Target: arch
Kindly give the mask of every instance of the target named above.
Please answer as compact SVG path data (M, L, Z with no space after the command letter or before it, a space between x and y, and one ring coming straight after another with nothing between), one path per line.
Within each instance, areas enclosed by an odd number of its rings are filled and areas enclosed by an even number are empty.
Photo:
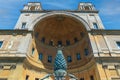
M55 59L56 51L56 47L55 42L63 46L62 47L64 47L64 52L63 56L64 55L66 59L66 62L68 58L68 66L67 70L70 71L75 70L75 73L77 73L76 69L82 71L87 72L87 67L93 65L90 63L94 63L92 61L93 58L91 45L89 43L89 39L87 31L91 30L87 22L82 18L76 15L71 13L72 12L49 12L47 13L42 15L35 19L29 26L30 26L29 30L34 30L33 35L33 43L35 47L36 45L36 56L33 57L28 55L30 57L26 59L29 61L27 62L31 65L34 65L34 70L41 69L41 71L48 73L47 71L48 69L51 73L53 69L53 62ZM72 20L74 25L75 22L76 24L76 25L75 26L70 24L70 27L73 31L69 31L69 32L73 32L75 31L75 34L79 34L78 35L72 36L71 35L74 35L74 33L71 33L70 34L70 37L69 34L64 36L62 35L63 38L60 37L59 39L57 36L56 41L55 40L52 34L52 37L51 38L51 34L49 34L47 30L54 32L50 29L55 30L53 29L58 30L56 29L61 30L58 28L54 28L52 25L52 29L50 25L48 26L47 22L52 23L50 22L54 17L54 20L56 20L55 15L61 15L65 18L67 19L65 20L67 21L62 21L66 23L67 24L69 23L65 22L68 21L69 19L70 23ZM39 53L43 53L43 59L38 61L38 60L35 59L38 58L39 54L38 56ZM46 32L47 35L50 35L48 36L40 34L43 33L44 33ZM45 26L43 26L41 22L45 23ZM61 20L62 19L58 17L57 20ZM53 35L58 35L57 30L56 32L57 34ZM63 23L61 22L57 22L61 24ZM77 24L77 23L83 24L81 25ZM64 46L65 43L68 46ZM75 28L75 30L72 29L73 28ZM65 27L67 26L62 26ZM70 22L70 18L71 20ZM42 26L42 30L41 28ZM45 30L47 31L43 31ZM41 41L42 39L42 43ZM38 26L39 25L41 26ZM68 27L67 28L68 30ZM82 30L83 29L85 30ZM85 32L87 33L84 33ZM61 34L60 35L61 37ZM73 59L75 60L72 60Z
M50 40L53 40L54 46L59 46L57 45L65 46L66 46L65 40L66 42L67 38L69 41L70 39L71 45L77 43L79 40L80 42L82 35L81 37L80 33L83 32L83 34L87 35L87 31L84 24L82 22L75 18L64 14L56 14L48 16L44 18L43 18L37 22L33 28L34 32L33 34L36 36L37 33L39 33L39 38L34 38L37 39L37 42L41 41L43 43L48 45ZM45 40L46 37L46 42Z
M30 23L32 24L28 25L30 27L29 30L34 30L34 27L37 23L38 22L43 19L54 15L60 15L58 14L63 15L70 16L71 17L78 20L79 21L84 25L87 31L91 30L90 29L90 28L87 22L82 18L81 17L70 12L63 12L65 11L61 12L55 12L57 11L53 12L49 12L38 17L32 22Z

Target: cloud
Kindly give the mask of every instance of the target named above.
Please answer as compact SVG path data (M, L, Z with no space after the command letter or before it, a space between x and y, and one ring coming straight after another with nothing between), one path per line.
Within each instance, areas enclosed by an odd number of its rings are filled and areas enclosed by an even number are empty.
M0 0L1 5L0 6L0 29L5 29L14 28L15 25L18 18L20 14L20 11L18 10L22 9L24 0L10 0L4 1L6 0L2 1L4 0Z
M119 25L120 19L119 20L120 10L120 4L119 6L120 0L6 0L8 1L4 0L0 0L1 5L0 6L0 29L7 28L8 28L8 29L12 27L13 28L16 23L17 20L20 14L19 10L23 8L23 5L27 3L28 2L34 1L38 1L41 2L43 8L46 9L57 9L55 10L62 9L77 9L78 7L79 2L86 2L90 1L96 4L96 5L99 9L100 11L100 15L102 15L103 20L106 25L111 26L116 24L113 23L117 22L119 23L115 26L119 26L120 24ZM107 18L110 17L112 18Z

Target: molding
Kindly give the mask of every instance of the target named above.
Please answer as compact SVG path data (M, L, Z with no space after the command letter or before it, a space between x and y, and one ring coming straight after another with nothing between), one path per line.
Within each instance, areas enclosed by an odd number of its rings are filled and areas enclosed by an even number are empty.
M41 20L54 15L63 15L74 18L75 19L79 21L83 24L85 29L88 31L90 30L90 26L89 25L83 18L78 15L75 14L71 12L57 11L51 11L53 12L48 12L42 15L41 15L32 21L28 26L29 26L29 30L33 30L33 29L37 23Z
M8 58L6 57L10 58L11 56L11 58L18 57L22 58L26 57L26 54L24 53L20 53L14 52L16 53L0 53L0 58Z
M114 30L100 29L92 29L87 32L90 33L93 35L120 35L120 30ZM14 29L3 29L1 30L0 31L0 35L14 35L15 34L20 35L24 35L28 33L33 33L33 31L32 30L28 30Z
M19 12L24 13L40 13L53 12L70 12L83 13L99 13L99 11L98 10L90 11L92 10L87 11L81 10L37 10L33 11L27 10L22 10Z
M120 63L120 57L113 57L109 56L111 57L95 57L95 59L96 61L101 63L105 62L109 63L113 62L117 63L115 62Z
M112 30L100 29L92 29L89 31L87 32L90 33L93 35L120 35L120 30Z
M10 29L12 30L6 29L2 30L0 30L0 35L14 35L12 36L20 35L24 35L28 33L32 33L32 31L25 30L15 29L14 30Z

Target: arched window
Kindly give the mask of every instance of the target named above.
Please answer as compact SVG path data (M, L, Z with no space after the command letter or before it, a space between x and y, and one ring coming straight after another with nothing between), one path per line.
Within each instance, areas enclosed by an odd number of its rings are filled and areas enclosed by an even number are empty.
M31 6L30 9L32 11L36 10L35 9L35 6Z
M90 10L89 6L85 6L85 8L84 6L85 10Z

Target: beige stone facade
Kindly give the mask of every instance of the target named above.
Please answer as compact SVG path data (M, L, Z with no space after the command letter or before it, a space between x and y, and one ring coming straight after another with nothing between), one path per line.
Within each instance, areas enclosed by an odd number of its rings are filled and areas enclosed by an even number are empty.
M23 10L21 10L21 14L17 23L14 30L0 30L0 80L41 80L48 74L53 74L54 72L54 60L57 52L57 48L59 45L63 47L63 54L66 60L67 64L67 73L73 74L78 80L120 80L120 30L108 30L104 29L104 27L96 9L95 8L93 4L89 3L80 3L79 6L78 10L74 11L67 11L69 10L64 11L42 10L40 3L36 2L31 2L26 5L25 6ZM55 80L54 74L43 80ZM65 80L73 80L72 78L67 75Z

